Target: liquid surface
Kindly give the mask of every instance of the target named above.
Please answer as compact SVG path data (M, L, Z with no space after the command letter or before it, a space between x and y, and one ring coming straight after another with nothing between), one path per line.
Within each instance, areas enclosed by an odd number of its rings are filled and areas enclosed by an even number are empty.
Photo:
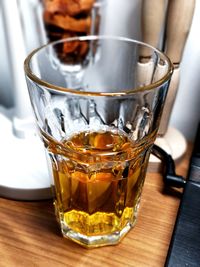
M50 143L48 148L51 155L55 187L55 208L58 220L66 230L72 230L86 236L105 235L118 231L122 231L127 224L131 225L134 224L137 209L145 174L145 170L147 165L149 152L149 145L141 147L136 145L128 139L128 137L112 131L100 132L81 132L62 142L62 147L57 147L54 143Z

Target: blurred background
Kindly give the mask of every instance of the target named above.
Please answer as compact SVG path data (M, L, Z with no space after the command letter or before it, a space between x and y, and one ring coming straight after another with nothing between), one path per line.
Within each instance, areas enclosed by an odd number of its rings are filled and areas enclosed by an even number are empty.
M200 0L197 0L190 32L186 44L181 64L181 77L178 92L169 125L174 127L182 132L186 139L193 140L194 138L197 126L200 116L200 39L199 35L200 15ZM103 34L123 36L141 40L141 0L108 0L102 11L100 33ZM0 105L1 105L7 108L13 107L14 103L12 77L8 60L10 51L7 46L6 42L2 10L2 5L0 2L0 83ZM31 24L30 21L23 25L23 30L27 33L28 42L26 43L27 49L27 54L33 49L40 45L39 41L36 37ZM22 0L17 2L22 6L28 3L34 7L34 0ZM12 8L12 1L6 1L10 3L10 8ZM23 8L19 11L23 13ZM13 30L15 30L15 25L13 25ZM35 1L36 4L39 1Z

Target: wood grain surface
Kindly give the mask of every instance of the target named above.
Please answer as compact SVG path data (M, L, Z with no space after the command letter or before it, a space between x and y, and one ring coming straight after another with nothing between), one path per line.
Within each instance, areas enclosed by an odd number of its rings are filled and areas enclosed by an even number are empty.
M135 227L127 235L119 245L88 250L62 237L55 219L53 208L52 201L28 202L23 202L4 199L0 199L0 267L31 267L36 266L59 267L66 266L95 267L114 266L118 267L131 266L153 266L158 267L164 265L165 260L180 200L181 191L173 190L165 190L161 175L157 173L147 174L142 196L142 200L137 223ZM191 152L191 147L190 145L188 151L184 158L177 167L177 173L186 176Z

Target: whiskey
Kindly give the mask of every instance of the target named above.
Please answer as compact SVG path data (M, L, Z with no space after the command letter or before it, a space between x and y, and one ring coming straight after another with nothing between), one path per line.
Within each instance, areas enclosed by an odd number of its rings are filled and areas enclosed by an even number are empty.
M62 141L62 145L57 145L49 142L48 149L51 156L55 188L55 200L54 204L58 221L61 222L61 226L64 236L68 236L69 232L77 233L85 237L102 237L122 232L124 228L130 229L135 224L136 215L147 164L148 160L150 140L146 145L137 144L132 141L125 135L115 131L104 131L98 132L86 131L75 134L71 137Z

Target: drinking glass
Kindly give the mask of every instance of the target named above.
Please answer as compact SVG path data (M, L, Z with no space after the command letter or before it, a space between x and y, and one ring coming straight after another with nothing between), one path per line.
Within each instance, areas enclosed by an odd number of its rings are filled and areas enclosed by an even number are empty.
M135 224L149 157L158 129L162 111L173 67L168 58L158 50L146 44L126 38L107 36L87 36L60 40L46 45L32 52L25 60L25 70L30 97L40 135L46 149L48 165L52 181L52 187L56 217L64 236L86 247L96 247L117 244ZM149 52L142 56L144 48Z

